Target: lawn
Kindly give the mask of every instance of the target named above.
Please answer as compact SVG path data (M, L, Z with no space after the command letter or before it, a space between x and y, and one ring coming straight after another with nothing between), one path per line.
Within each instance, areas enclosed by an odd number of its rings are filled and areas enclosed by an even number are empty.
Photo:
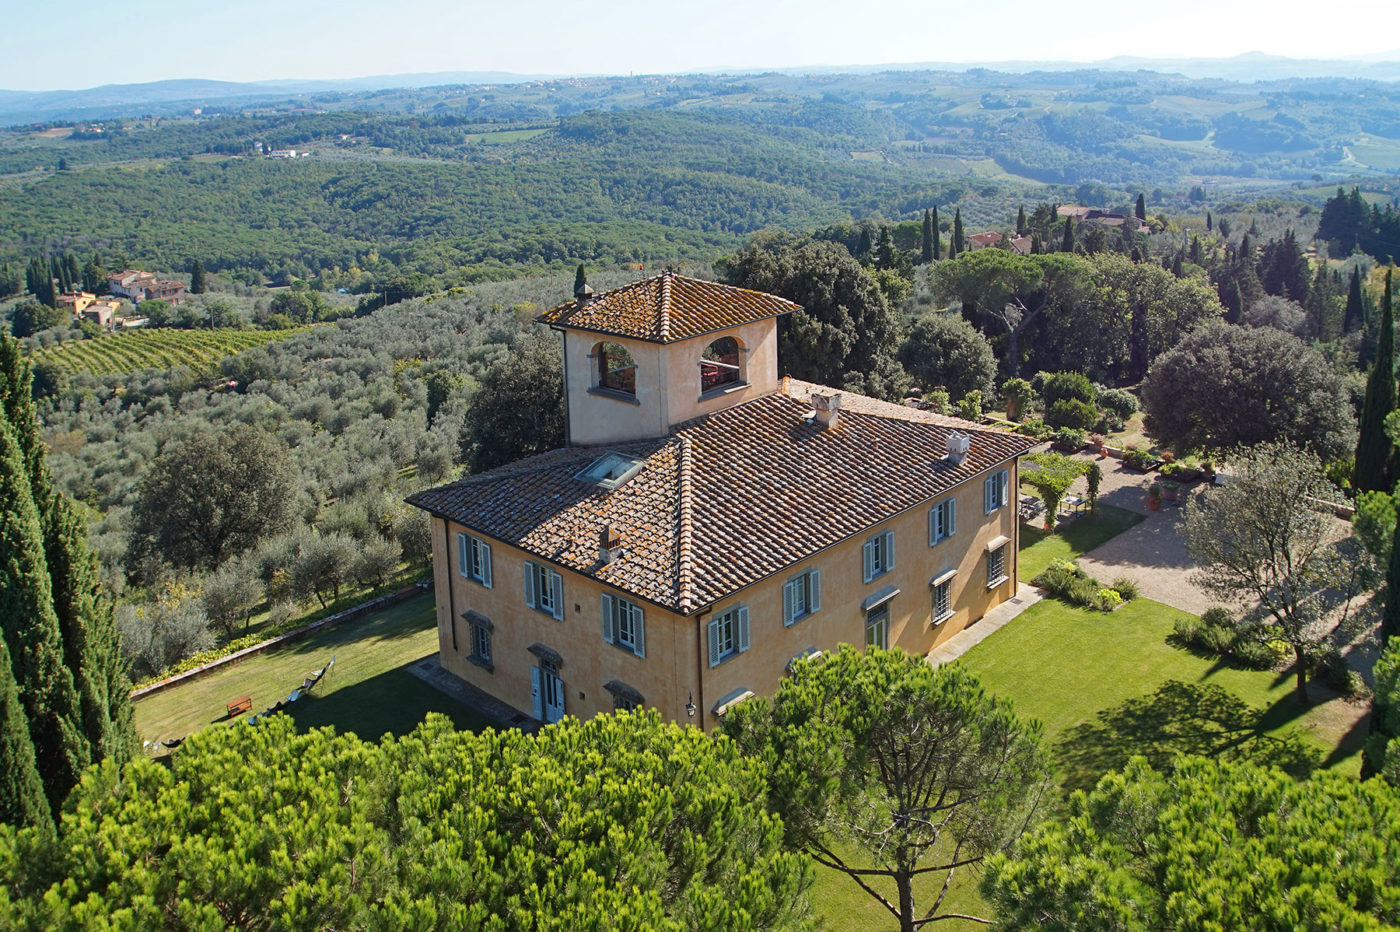
M1264 749L1302 745L1319 763L1353 776L1358 773L1365 725L1361 707L1337 698L1322 702L1322 687L1313 687L1319 701L1305 708L1294 698L1292 675L1233 669L1174 647L1167 642L1174 620L1186 613L1158 603L1139 599L1108 615L1083 610L1046 598L967 653L960 661L979 675L988 691L1012 700L1019 714L1041 720L1064 787L1086 786L1109 768L1118 768L1130 752L1190 744L1206 750L1211 741L1240 748L1247 740ZM829 928L882 931L896 925L888 913L844 875L818 867L812 898ZM1216 685L1249 706L1265 710L1256 727L1223 733L1214 729L1225 716L1202 716L1228 707L1200 689ZM987 908L976 892L978 874L969 870L957 879L945 908L987 916ZM1155 706L1153 715L1134 714L1134 701L1150 695L1172 679L1185 684L1179 693L1200 701ZM916 903L930 903L938 885L932 876L916 892ZM951 928L980 927L953 920Z
M384 610L282 646L199 679L153 695L136 703L136 728L143 741L179 737L226 720L225 703L249 695L255 713L286 697L309 672L322 667L335 657L334 667L310 695L289 707L289 711L303 727L330 725L372 740L387 732L399 735L412 730L430 710L448 714L459 728L478 729L486 725L475 713L413 676L403 667L439 650L433 601L430 591Z
M1114 506L1099 503L1095 514L1081 517L1064 526L1058 533L1050 534L1024 523L1021 528L1021 543L1019 552L1018 579L1027 583L1056 559L1075 559L1142 521L1145 516Z

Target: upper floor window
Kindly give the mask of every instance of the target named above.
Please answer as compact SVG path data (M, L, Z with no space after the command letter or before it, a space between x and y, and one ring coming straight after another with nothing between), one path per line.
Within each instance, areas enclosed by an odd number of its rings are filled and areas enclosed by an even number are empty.
M742 383L743 379L740 357L740 346L734 337L724 336L710 343L703 352L700 367L702 393L728 385Z
M713 667L749 648L749 609L745 606L738 606L716 616L709 624L709 665Z
M1000 470L988 476L984 481L984 490L985 510L988 514L1005 506L1009 499L1009 470Z
M595 346L593 356L596 362L596 387L631 395L636 394L636 364L628 350L622 345L611 342L603 342Z
M868 539L863 546L863 571L864 581L868 583L892 569L894 564L894 535L892 531L886 531L877 534Z
M491 547L473 534L459 533L457 537L458 543L459 575L476 581L488 588L492 587Z
M788 626L820 609L820 573L818 569L812 568L793 577L784 585L783 595L784 603L784 624Z
M603 637L606 642L627 650L641 657L645 656L644 614L640 606L622 597L604 593L601 598L603 629Z
M954 499L950 498L942 501L932 507L929 513L929 541L931 547L954 534L956 522L956 504Z
M563 615L562 576L542 564L531 561L524 561L525 602L531 607L562 621Z

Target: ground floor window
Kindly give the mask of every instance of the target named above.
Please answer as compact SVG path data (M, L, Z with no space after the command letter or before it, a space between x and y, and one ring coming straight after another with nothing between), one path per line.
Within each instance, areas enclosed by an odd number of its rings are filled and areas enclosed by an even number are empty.
M615 709L620 711L637 709L643 705L644 699L640 692L633 687L618 680L612 680L605 684L605 689L612 697Z
M994 588L1007 580L1006 571L1006 549L1004 544L987 553L987 588Z
M952 580L949 579L934 585L933 590L932 623L936 625L941 623L952 616L951 585Z

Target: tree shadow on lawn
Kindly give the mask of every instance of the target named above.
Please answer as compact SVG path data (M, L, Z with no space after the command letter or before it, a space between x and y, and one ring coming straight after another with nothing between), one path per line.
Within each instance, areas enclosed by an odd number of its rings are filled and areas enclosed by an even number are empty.
M1268 735L1267 711L1254 708L1221 687L1168 680L1152 693L1132 699L1115 708L1099 712L1098 720L1071 727L1056 743L1054 754L1061 769L1066 790L1091 789L1105 773L1123 768L1133 756L1144 756L1156 769L1169 769L1177 755L1195 755L1278 767L1296 777L1304 777L1319 765L1320 752L1294 731L1281 736Z
M337 689L330 683L331 692L318 692L319 686L292 703L281 700L284 704L278 713L291 716L301 730L331 725L339 732L353 732L368 741L375 741L385 733L400 736L414 730L430 711L448 715L458 729L478 731L488 724L476 712L409 673L406 665ZM246 718L232 727L246 723ZM297 684L288 687L289 694Z

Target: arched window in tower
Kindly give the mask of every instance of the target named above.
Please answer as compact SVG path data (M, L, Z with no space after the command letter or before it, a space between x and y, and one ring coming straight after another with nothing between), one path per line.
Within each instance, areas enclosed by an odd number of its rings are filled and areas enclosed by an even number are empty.
M636 364L627 349L619 344L605 341L595 346L593 355L596 361L596 387L631 395L636 395Z
M740 347L736 339L726 335L714 341L705 348L700 362L701 386L702 393L728 385L742 383L743 378Z

